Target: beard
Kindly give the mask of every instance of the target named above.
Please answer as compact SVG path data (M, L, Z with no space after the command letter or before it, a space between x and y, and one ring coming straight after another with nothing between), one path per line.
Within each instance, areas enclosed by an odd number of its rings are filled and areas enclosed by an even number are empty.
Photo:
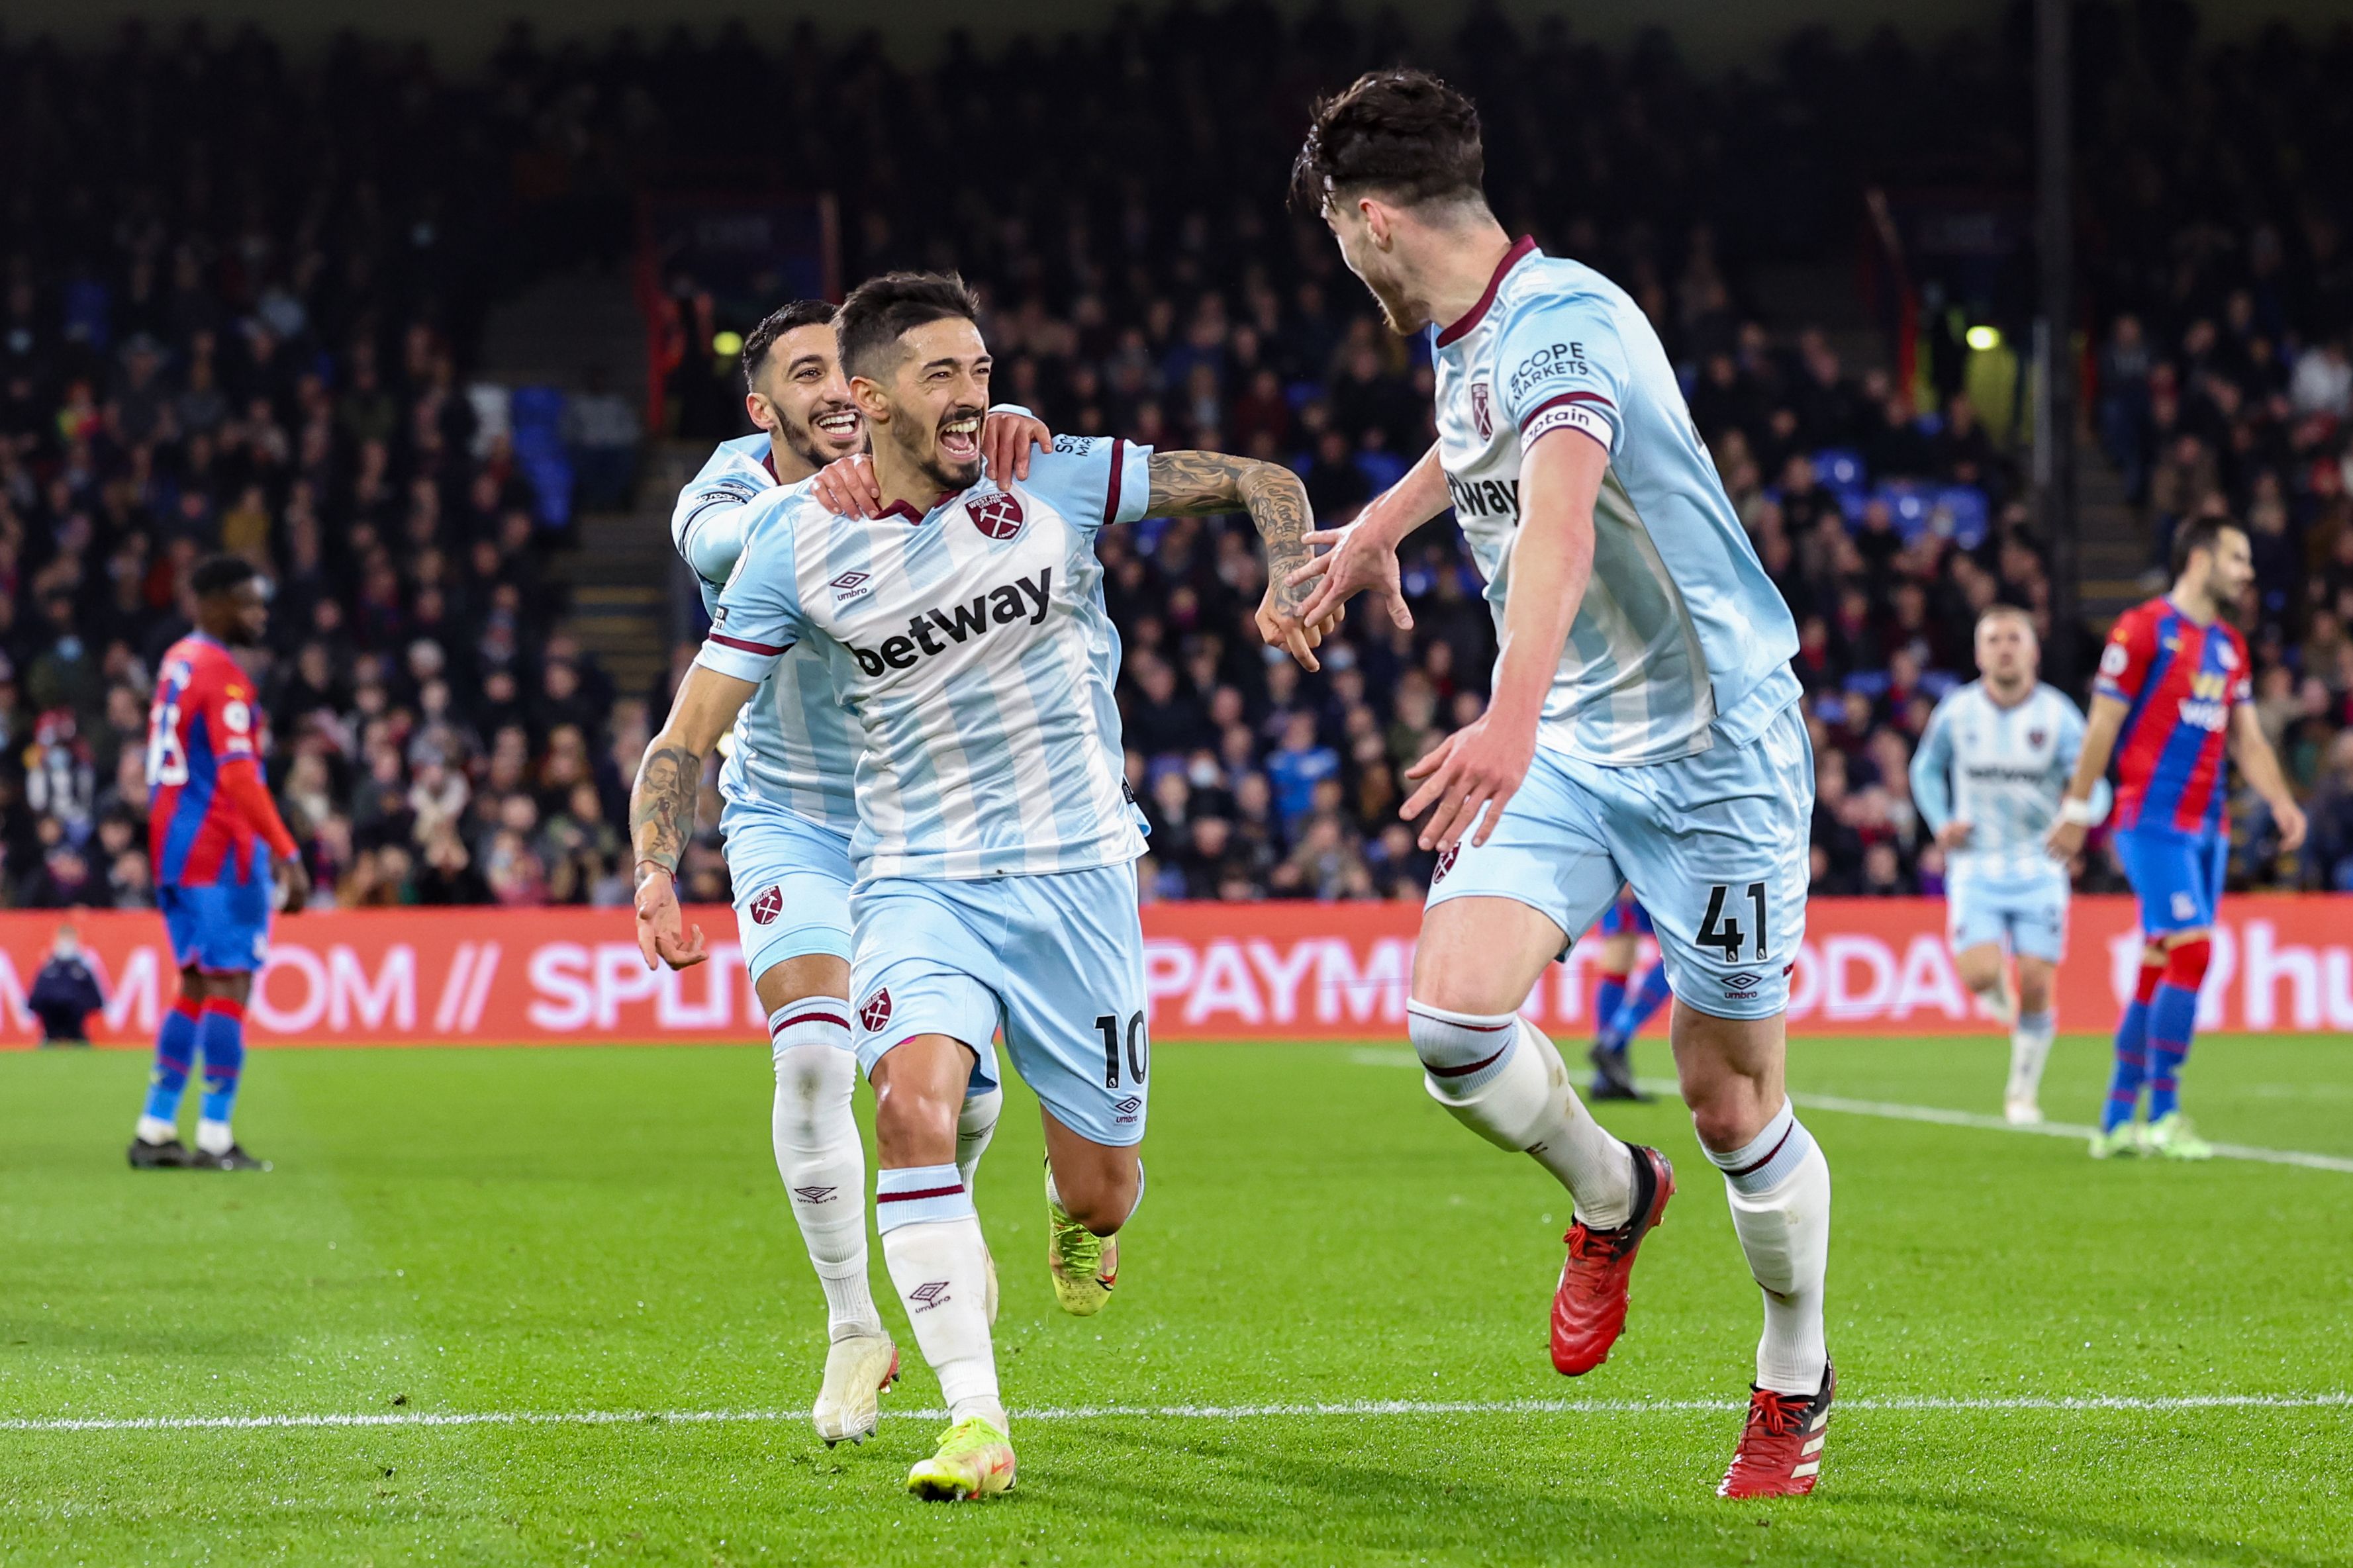
M853 447L848 453L836 451L816 433L813 423L817 416L841 411L837 406L828 405L813 409L810 416L811 423L798 423L789 419L780 419L777 427L786 447L812 469L821 469L842 457L854 455L860 448Z
M944 493L961 491L978 482L984 467L982 457L977 452L969 459L959 460L949 458L937 443L938 426L930 432L931 443L927 450L916 446L923 438L910 430L907 436L894 436L902 450L922 474ZM983 411L976 409L952 410L942 417L941 424L959 417L970 417ZM907 421L893 421L894 430L909 426Z

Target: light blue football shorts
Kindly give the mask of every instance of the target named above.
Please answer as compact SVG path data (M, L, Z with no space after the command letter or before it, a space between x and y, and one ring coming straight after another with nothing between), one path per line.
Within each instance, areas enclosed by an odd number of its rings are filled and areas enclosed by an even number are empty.
M1100 1145L1130 1146L1141 1142L1145 1125L1149 1049L1137 885L1132 863L1053 874L957 880L881 878L859 884L849 898L856 944L851 967L856 1047L867 1073L893 1047L919 1034L947 1035L975 1050L975 1089L1001 1082L992 1037L1000 1031L1014 1069L1061 1124Z
M1610 767L1539 748L1526 777L1485 846L1463 842L1440 859L1425 907L1465 897L1501 897L1535 908L1569 935L1587 931L1626 886L1650 916L1677 1004L1727 1019L1765 1018L1784 1012L1805 923L1814 784L1812 753L1799 705L1792 703L1745 747L1722 742L1694 755L1645 766Z
M745 967L754 982L771 967L792 958L823 953L849 961L852 951L849 895L854 879L848 835L834 832L779 805L731 800L723 808L721 825Z
M1988 943L2003 943L2014 953L2057 963L2064 957L2070 889L2065 871L2053 864L2047 875L2039 869L2024 877L1984 877L1965 875L1949 881L1947 891L1949 942L1956 952Z

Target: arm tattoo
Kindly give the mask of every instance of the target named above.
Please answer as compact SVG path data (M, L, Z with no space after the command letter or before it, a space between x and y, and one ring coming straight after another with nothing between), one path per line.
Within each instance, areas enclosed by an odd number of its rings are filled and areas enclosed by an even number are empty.
M1312 514L1303 484L1290 469L1272 463L1206 451L1155 452L1147 460L1148 515L1167 517L1210 515L1246 509L1261 536L1279 610L1293 616L1309 595L1309 584L1293 581L1296 569L1311 558L1303 538L1312 527Z
M629 820L636 860L659 865L675 876L694 829L703 759L682 746L651 748L643 760L631 793Z

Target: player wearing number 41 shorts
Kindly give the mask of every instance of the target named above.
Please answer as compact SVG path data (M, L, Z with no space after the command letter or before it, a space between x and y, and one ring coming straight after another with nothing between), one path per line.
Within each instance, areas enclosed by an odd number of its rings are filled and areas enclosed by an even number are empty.
M1633 300L1598 272L1507 237L1483 201L1478 117L1467 99L1423 72L1385 69L1319 105L1294 169L1293 200L1322 216L1397 331L1428 331L1436 373L1438 443L1350 529L1332 534L1310 620L1361 590L1379 594L1402 626L1397 543L1451 504L1482 573L1502 642L1487 713L1408 770L1419 786L1403 809L1439 856L1415 962L1408 1026L1432 1097L1489 1142L1530 1155L1570 1192L1576 1214L1550 1320L1554 1364L1573 1376L1600 1365L1625 1326L1630 1269L1675 1189L1667 1160L1608 1135L1579 1101L1555 1046L1516 1012L1546 968L1627 886L1651 918L1674 997L1673 1055L1703 1149L1723 1171L1736 1234L1763 1296L1765 1319L1747 1424L1719 1491L1729 1498L1807 1493L1817 1483L1834 1383L1823 1339L1823 1297L1831 1196L1828 1164L1783 1091L1784 1014L1805 918L1813 769L1792 671L1796 628L1726 499L1656 334Z
M839 349L855 405L873 432L874 516L836 516L812 493L773 491L754 502L739 560L714 608L712 630L640 771L632 801L643 946L675 965L701 955L683 932L669 875L692 823L701 762L750 698L799 649L817 661L856 739L852 983L858 1056L877 1092L878 1224L892 1279L950 1407L951 1426L907 1484L925 1499L981 1497L1011 1488L1016 1467L983 1299L987 1258L969 1190L953 1161L955 1106L975 1077L996 1081L994 1037L1041 1101L1049 1163L1049 1268L1064 1310L1083 1315L1101 1310L1117 1279L1116 1237L1141 1196L1149 1059L1134 861L1144 850L1139 815L1125 793L1114 686L1118 644L1103 607L1093 540L1103 527L1140 518L1248 510L1268 541L1271 598L1261 622L1312 667L1307 629L1270 606L1300 598L1307 516L1303 486L1282 467L1208 453L1156 453L1119 441L1060 437L1023 479L983 479L980 438L990 365L971 293L954 277L892 273L854 289L839 314Z
M849 1002L853 738L818 662L798 653L783 659L737 720L719 781L723 839L744 958L769 1026L775 1078L771 1133L777 1168L828 1304L829 1345L812 1421L827 1443L863 1440L879 1421L878 1394L897 1375L899 1355L874 1307L868 1282L864 1156L851 1107L855 1075ZM743 353L746 411L759 431L722 443L677 500L672 542L696 575L707 612L738 563L754 502L779 487L805 485L822 465L862 450L868 438L841 373L830 303L799 300L775 310L748 335ZM955 1163L968 1188L995 1127L1003 1099L991 1080L974 1081L958 1115ZM983 437L994 465L1026 468L1029 445L1048 434L1022 410L991 411Z

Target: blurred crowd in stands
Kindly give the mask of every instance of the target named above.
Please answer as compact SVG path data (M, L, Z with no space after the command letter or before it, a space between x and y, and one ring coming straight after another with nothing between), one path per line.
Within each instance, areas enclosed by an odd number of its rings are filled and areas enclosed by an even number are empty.
M1384 58L1439 62L1481 100L1500 216L1624 282L1660 327L1734 500L1797 616L1818 757L1815 882L1821 892L1936 891L1942 870L1909 803L1905 763L1936 696L1970 674L1969 627L1989 603L2025 605L2050 636L2046 556L2028 522L2015 416L1996 429L1949 363L1903 385L1799 321L1761 321L1753 279L1766 267L1852 265L1864 184L1951 163L2024 184L2024 68L2008 34L1918 50L1885 36L1852 49L1801 34L1764 71L1702 77L1658 37L1614 52L1475 6L1458 37L1413 39L1326 5L1289 24L1247 0L1114 17L1091 36L901 67L870 41L795 40L765 53L741 31L543 48L518 30L478 77L442 77L422 52L348 39L299 68L255 33L135 35L101 55L0 44L0 901L44 907L144 902L144 712L154 658L186 625L185 567L215 548L251 554L279 584L269 646L255 658L270 726L269 773L325 900L343 904L625 901L625 788L668 687L622 691L562 628L573 504L617 505L632 486L626 404L476 385L482 323L494 301L554 271L622 264L638 183L762 148L759 177L836 191L846 279L895 266L959 267L985 293L1001 396L1031 405L1057 429L1243 451L1294 464L1325 521L1345 520L1430 442L1427 349L1387 333L1318 226L1283 212L1281 191L1307 99ZM2179 517L2221 509L2251 527L2263 579L2253 617L2262 713L2317 809L2305 863L2278 865L2252 816L2241 879L2353 886L2353 526L2348 526L2347 191L2325 149L2347 119L2345 41L2193 49L2194 17L2159 1L2086 12L2086 52L2119 60L2086 121L2092 422L2149 524L2152 562ZM1314 677L1266 654L1248 627L1263 574L1241 520L1153 521L1103 537L1107 600L1123 630L1130 779L1153 824L1148 897L1419 897L1430 867L1395 816L1411 761L1482 706L1494 636L1481 584L1443 521L1408 542L1409 629L1355 616ZM696 350L672 370L660 438L694 448L744 428L733 363ZM710 298L684 275L659 280L678 321L712 325ZM715 840L689 860L693 892L724 894Z

